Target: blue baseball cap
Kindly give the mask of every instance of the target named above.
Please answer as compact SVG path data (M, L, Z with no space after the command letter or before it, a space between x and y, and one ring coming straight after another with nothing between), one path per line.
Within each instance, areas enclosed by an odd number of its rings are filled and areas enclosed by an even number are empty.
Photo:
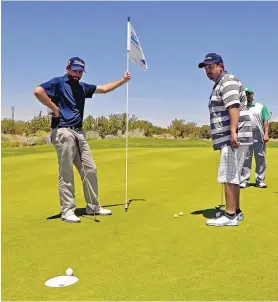
M208 54L207 54L203 61L204 62L199 63L198 66L199 68L203 68L206 65L208 65L216 63L223 63L222 57L219 55L215 53L210 53Z
M69 66L71 70L77 70L84 71L85 69L85 63L81 58L77 57L74 57L70 58L68 62L68 66Z

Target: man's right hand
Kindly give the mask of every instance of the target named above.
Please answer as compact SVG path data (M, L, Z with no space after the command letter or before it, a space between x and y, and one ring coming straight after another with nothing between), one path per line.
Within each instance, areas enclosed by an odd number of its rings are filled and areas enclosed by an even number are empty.
M231 132L230 135L230 144L232 149L236 149L238 148L240 144L239 145L237 133L233 132Z
M59 118L60 114L59 108L57 107L51 112L53 113L51 113L54 118Z

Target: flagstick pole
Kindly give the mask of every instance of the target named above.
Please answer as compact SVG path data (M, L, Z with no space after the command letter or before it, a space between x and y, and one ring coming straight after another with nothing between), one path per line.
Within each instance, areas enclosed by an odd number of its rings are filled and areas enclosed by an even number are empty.
M128 81L126 84L126 186L125 205L125 210L127 213L128 207L128 142L129 124L129 113L128 115L129 109L128 104L129 90ZM127 41L128 45L127 50L127 73L129 70L129 55L130 57L129 48L130 28L129 24L130 20L130 17L128 17L127 32Z

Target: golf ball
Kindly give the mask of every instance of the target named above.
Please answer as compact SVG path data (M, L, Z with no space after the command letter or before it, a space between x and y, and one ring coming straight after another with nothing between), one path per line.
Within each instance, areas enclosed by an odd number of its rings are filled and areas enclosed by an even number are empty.
M66 271L66 275L69 276L73 275L73 269L72 268L68 268Z
M174 218L177 218L179 216L176 214L175 213Z
M182 216L183 216L183 212L180 212L179 215Z

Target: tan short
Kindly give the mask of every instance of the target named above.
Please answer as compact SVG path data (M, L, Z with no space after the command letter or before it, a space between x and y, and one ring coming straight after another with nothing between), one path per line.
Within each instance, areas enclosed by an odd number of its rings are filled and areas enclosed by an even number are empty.
M220 154L220 161L218 169L218 175L217 182L220 183L225 183L240 184L240 179L244 163L249 146L247 145L242 145L238 148L233 150L230 146L226 146L221 149Z

